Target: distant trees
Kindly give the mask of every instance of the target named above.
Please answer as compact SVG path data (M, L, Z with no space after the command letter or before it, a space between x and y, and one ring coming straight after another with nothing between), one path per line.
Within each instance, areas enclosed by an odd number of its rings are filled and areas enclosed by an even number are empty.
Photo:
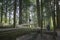
M47 25L46 23L44 24L44 22L50 22L51 21L50 18L52 17L53 21L55 21L56 19L55 19L55 9L54 9L54 5L56 5L57 8L56 8L57 10L56 10L58 14L57 14L57 19L58 21L57 21L59 26L59 5L58 5L58 2L57 2L58 0L55 1L56 3L53 2L54 0L4 0L2 1L2 6L1 6L1 23L3 20L2 20L2 17L4 19L5 23L9 22L10 23L13 19L14 23L13 23L15 25L17 20L20 20L18 21L19 23L18 24L27 23L29 21L31 15L32 19L34 22L37 22L36 24L38 24L38 25L40 27L40 26ZM19 11L19 15L15 15L18 14L17 11ZM17 7L20 7L17 9ZM9 14L8 16L7 14ZM16 10L18 10L16 11ZM2 15L4 15L2 16ZM5 16L3 17L3 16ZM8 18L10 18L8 19ZM16 18L18 18L16 19ZM10 20L8 21L8 20ZM36 14L37 14L37 15ZM17 16L17 17L16 17ZM53 17L54 17L54 18ZM38 21L38 22L37 21ZM55 25L55 24L54 25Z

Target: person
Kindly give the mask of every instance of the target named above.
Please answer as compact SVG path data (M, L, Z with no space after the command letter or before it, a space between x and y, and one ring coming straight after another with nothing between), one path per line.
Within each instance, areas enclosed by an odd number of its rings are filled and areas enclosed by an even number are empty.
M29 22L31 22L31 19L29 19Z
M50 31L50 24L47 25L47 30Z

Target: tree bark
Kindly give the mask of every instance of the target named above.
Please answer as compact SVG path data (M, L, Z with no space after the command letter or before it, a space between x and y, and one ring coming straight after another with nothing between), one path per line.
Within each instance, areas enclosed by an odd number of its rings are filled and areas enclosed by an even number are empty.
M57 0L54 0L54 8L52 12L53 24L54 30L55 32L55 25L56 27L55 18L55 11L56 13L55 8L55 1Z
M6 1L6 8L5 19L5 23L7 23L7 0Z
M38 4L40 4L39 1L40 0L36 0L37 9L37 13L38 25L40 28L40 5Z
M22 0L19 0L19 24L22 24Z
M1 24L3 20L3 0L2 1L1 12Z
M16 22L16 0L14 2L14 20L13 18L14 22L13 24L15 28Z
M60 28L60 12L59 5L58 1L60 0L56 0L56 5L57 17L57 27Z

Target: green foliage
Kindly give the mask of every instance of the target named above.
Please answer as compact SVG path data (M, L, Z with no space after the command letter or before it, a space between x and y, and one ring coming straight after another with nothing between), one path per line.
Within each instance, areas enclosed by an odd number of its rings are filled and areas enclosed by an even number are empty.
M27 23L28 20L29 20L30 17L30 12L31 12L31 16L32 14L35 14L32 16L32 20L34 23L38 24L37 21L39 20L37 19L37 11L36 10L37 8L36 8L36 0L23 0L23 9L22 9L23 10L22 13L24 14L22 15L23 20L22 19L23 23ZM50 22L50 27L51 27L51 29L53 29L53 23L51 21L53 21L53 19L51 20L51 16L55 14L52 13L53 10L51 9L51 6L50 3L52 0L42 0L43 2L42 5L41 4L39 4L40 5L40 12L41 12L41 8L43 8L42 11L45 9L45 11L41 13L40 18L39 19L43 19L43 21L42 22L44 22L45 21L45 25L47 25L46 23ZM4 3L5 2L5 0L3 1L4 5L3 5L3 13L5 13L5 5L7 5L7 14L9 11L12 12L14 8L14 6L13 6L15 4L11 3L13 0L11 1L11 0L6 0L7 1L9 2L6 4L6 3ZM18 7L19 6L19 3L17 2L18 4L16 5ZM5 21L5 17L3 18L3 21ZM9 19L7 19L7 22L9 22ZM16 19L18 21L18 17L16 17L17 19ZM46 13L46 16L44 16L45 13ZM2 2L2 0L0 0L0 2ZM31 7L34 7L31 9ZM41 18L43 16L43 18ZM1 13L1 10L0 10ZM5 15L5 14L2 14ZM54 8L52 7L52 8ZM41 15L43 15L41 16ZM30 10L31 9L31 10ZM16 13L17 14L17 13ZM18 16L18 15L17 15ZM12 18L13 19L13 18ZM40 21L40 20L39 21ZM50 20L50 21L49 20ZM44 23L43 24L44 24Z

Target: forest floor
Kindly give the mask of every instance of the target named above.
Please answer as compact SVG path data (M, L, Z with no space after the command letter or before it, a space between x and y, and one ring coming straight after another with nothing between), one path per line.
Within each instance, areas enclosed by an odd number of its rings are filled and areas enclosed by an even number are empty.
M41 38L41 35L42 34L36 33L29 33L31 34L27 34L17 38L16 40L53 40L53 36L45 34L44 33ZM60 40L60 31L57 31L57 35L56 40Z

